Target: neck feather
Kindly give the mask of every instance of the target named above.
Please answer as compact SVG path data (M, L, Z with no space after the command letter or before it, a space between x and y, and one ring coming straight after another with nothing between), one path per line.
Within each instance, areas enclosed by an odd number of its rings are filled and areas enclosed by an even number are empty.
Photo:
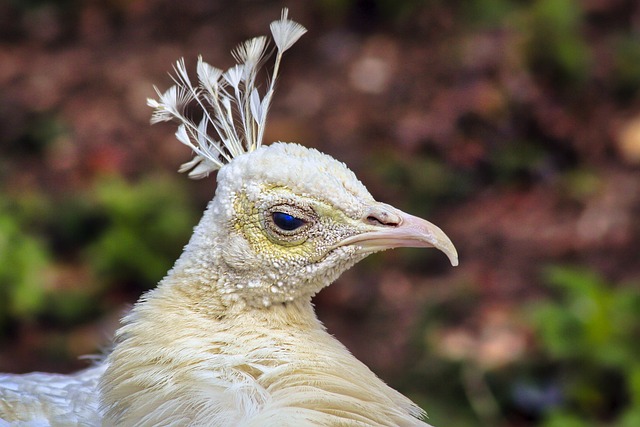
M196 302L184 287L170 286L171 276L165 283L138 303L117 335L117 345L107 361L107 370L100 383L103 410L108 421L104 425L165 425L167 413L181 414L183 418L172 420L177 426L186 424L222 426L245 425L266 426L270 417L299 417L315 425L353 425L345 420L359 420L368 425L425 425L413 417L421 415L421 410L403 396L383 383L367 367L352 356L347 349L328 333L317 319L309 301L274 305L268 308L248 308L241 313L231 311L212 317L209 311L198 309Z

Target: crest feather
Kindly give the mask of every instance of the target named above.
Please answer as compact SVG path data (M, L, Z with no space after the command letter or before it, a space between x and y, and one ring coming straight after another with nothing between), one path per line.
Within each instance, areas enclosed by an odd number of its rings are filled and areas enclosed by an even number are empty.
M256 149L262 144L267 115L272 98L282 56L307 30L301 25L288 19L288 10L284 8L280 19L271 23L270 28L276 48L276 55L273 69L266 92L261 96L256 83L258 73L267 55L268 40L266 36L255 37L240 44L231 52L237 63L225 71L210 65L198 56L197 71L198 84L193 85L188 75L184 59L178 60L174 67L174 85L162 94L156 87L158 99L148 99L147 104L154 109L151 119L151 123L175 120L179 123L175 137L194 152L194 158L180 166L179 172L189 172L189 178L201 179L230 162L233 158ZM202 118L196 122L187 111L187 107L194 104Z

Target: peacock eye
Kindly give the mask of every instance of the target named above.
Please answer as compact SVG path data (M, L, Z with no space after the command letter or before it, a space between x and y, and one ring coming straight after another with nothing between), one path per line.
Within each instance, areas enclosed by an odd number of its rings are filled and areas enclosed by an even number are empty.
M287 231L292 231L297 229L304 225L306 221L289 214L282 212L273 212L272 217L274 224L281 229Z
M317 221L317 216L311 207L294 201L282 200L280 203L272 204L261 209L263 213L262 220L263 229L270 240L274 243L283 246L294 246L302 244L310 237L310 233Z

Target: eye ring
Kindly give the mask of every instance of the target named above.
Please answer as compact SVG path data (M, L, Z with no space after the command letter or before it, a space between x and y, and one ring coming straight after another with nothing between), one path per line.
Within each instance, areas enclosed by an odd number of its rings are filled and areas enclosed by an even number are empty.
M287 203L282 201L264 209L262 220L263 229L270 240L274 243L285 246L294 246L304 243L308 238L310 232L317 220L315 212L309 207L305 207Z
M294 231L305 225L307 221L285 212L277 211L271 212L271 217L274 224L283 231L290 232Z

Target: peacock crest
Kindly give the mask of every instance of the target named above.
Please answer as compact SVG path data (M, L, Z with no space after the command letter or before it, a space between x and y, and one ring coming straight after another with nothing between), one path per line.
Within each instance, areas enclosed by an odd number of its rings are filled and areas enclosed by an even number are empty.
M233 158L256 149L262 144L266 120L283 54L307 31L304 27L288 18L288 9L284 8L280 19L272 22L270 28L276 52L271 78L268 79L266 92L261 97L257 80L260 69L273 50L269 51L269 42L266 36L255 37L240 44L231 52L237 64L225 70L211 66L199 56L197 64L197 85L193 84L188 75L184 59L178 60L174 67L175 74L172 78L176 84L163 93L156 88L158 99L148 99L147 104L154 109L150 123L177 120L179 125L175 135L178 140L192 149L195 154L193 159L181 165L179 172L189 172L188 176L193 179L201 179L230 162ZM197 121L189 111L192 104L202 117Z

